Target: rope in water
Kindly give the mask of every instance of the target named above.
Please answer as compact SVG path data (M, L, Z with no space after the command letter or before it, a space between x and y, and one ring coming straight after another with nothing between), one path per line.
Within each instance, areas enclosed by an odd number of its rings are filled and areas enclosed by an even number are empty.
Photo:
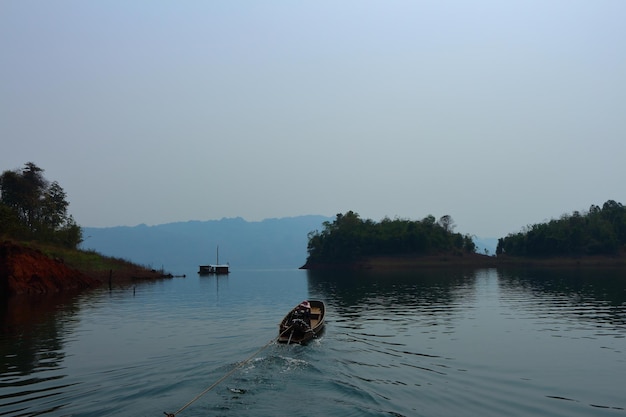
M273 338L266 344L245 360L241 362L230 371L223 376L187 403L175 412L171 413L163 412L168 417L175 417L184 410L226 379L236 371L245 365L261 352L277 340L279 338ZM289 330L291 330L292 326L289 327L278 336L280 337L285 334Z

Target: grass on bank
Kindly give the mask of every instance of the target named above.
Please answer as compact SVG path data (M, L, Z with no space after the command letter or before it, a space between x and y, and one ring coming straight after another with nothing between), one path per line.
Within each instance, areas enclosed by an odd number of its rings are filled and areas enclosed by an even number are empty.
M15 242L19 245L37 250L49 258L62 260L64 264L85 274L101 280L108 279L109 275L112 273L116 280L135 279L152 279L166 276L165 272L161 270L157 271L147 266L137 264L125 259L107 256L101 254L92 249L88 250L74 249L33 241L26 242Z

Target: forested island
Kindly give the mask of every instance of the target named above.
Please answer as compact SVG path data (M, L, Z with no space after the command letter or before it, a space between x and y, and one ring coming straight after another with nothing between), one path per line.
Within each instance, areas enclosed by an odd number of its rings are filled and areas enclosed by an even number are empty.
M458 264L463 263L488 263L493 260L488 256L475 254L476 246L471 236L454 232L455 224L451 216L445 215L438 220L430 214L421 220L393 219L386 218L379 222L375 222L369 219L364 220L355 212L349 211L344 214L338 214L333 222L324 222L322 231L311 231L308 236L308 257L303 269L317 269L343 267L356 268L370 268L381 262L388 267L409 266L415 261L420 264L435 264L441 261Z
M608 199L601 207L594 205L585 213L577 211L547 222L528 226L518 233L513 233L499 240L495 257L475 253L476 247L470 235L464 235L454 232L454 222L449 215L442 216L437 222L432 214L419 221L401 219L384 219L380 222L362 219L353 211L337 215L333 222L325 222L323 230L308 233L308 258L302 269L346 268L413 268L429 266L478 266L482 267L508 265L579 266L583 265L602 266L626 266L626 208L620 203Z
M626 209L622 204L612 200L608 200L600 207L593 204L585 214L575 210L572 214L566 214L557 219L528 226L522 231L499 239L496 254L499 255L538 258L558 257L611 256L619 256L626 247Z
M23 169L4 171L0 176L0 300L12 295L57 293L92 288L107 282L111 286L114 278L116 283L129 282L135 279L155 279L163 276L163 271L154 271L128 261L104 256L92 251L84 251L76 249L82 241L82 229L68 212L69 203L64 190L57 181L50 182L43 175L44 170L31 162L27 162Z

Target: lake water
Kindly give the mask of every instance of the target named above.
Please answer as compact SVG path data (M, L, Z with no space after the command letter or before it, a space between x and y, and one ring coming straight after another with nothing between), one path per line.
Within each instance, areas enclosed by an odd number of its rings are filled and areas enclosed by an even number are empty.
M233 271L229 276L198 277L195 267L183 272L188 276L122 288L102 289L67 300L41 299L9 306L1 317L0 416L163 416L163 412L174 413L223 377L227 377L177 416L566 416L626 416L626 273L612 270L552 271L526 270L444 270L380 274L329 274L295 270ZM323 299L327 304L327 331L307 346L273 344L280 320L292 306L306 298Z

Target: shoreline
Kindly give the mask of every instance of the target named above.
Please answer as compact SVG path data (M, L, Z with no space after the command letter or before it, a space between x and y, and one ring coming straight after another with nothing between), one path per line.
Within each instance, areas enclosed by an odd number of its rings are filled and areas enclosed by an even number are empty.
M4 298L19 295L54 295L97 288L103 286L113 287L124 286L137 282L173 278L170 274L139 265L126 260L108 257L93 251L83 251L42 244L37 242L18 242L7 240L0 243L0 297Z
M396 270L405 270L429 268L474 268L478 269L487 268L517 267L566 268L626 268L626 256L622 254L618 256L557 257L553 258L528 258L501 256L497 257L477 254L465 254L461 255L449 254L437 254L439 255L416 256L384 256L372 257L352 262L339 263L306 263L299 269L310 270L371 270L375 271Z

